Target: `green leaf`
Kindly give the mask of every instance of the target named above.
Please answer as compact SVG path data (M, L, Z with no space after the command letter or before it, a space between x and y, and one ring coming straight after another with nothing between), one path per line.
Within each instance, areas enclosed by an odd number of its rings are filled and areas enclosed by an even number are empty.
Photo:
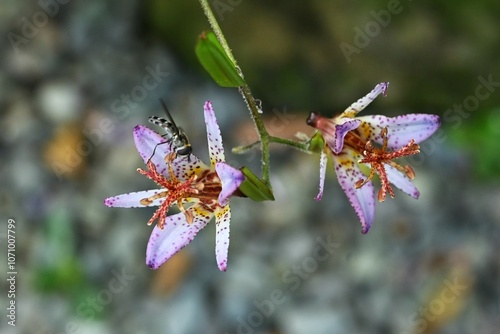
M239 190L245 195L249 198L255 201L263 201L270 200L274 201L275 199L273 194L270 188L261 180L246 167L242 167L240 170L242 171L246 178L244 182L240 185Z
M199 36L195 51L198 59L202 65L214 80L218 84L223 87L238 87L243 86L245 82L238 73L234 64L226 54L213 32L204 33L204 32Z

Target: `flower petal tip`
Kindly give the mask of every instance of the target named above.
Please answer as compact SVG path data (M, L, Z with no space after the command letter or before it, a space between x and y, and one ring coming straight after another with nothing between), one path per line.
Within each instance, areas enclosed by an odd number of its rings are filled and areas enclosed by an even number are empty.
M369 231L371 226L365 225L364 226L363 224L361 233L363 234L367 234Z
M317 202L321 201L323 194L321 193L319 194L314 198Z
M206 101L204 107L204 115L207 132L207 136L209 147L209 154L212 168L217 162L221 162L225 161L225 158L222 140L220 129L213 109L211 101Z
M108 207L113 207L113 204L114 202L112 198L106 198L104 201L104 205Z
M150 129L143 125L136 125L133 130L133 131L134 138L137 138L144 134L146 132L152 132L154 131Z
M207 112L213 111L212 104L213 103L209 100L207 100L204 105L204 110Z
M153 270L157 270L159 267L159 265L158 264L153 262L154 261L151 261L146 263L149 268Z
M227 261L223 261L219 263L218 262L218 267L220 271L225 272L226 272L227 268Z
M387 96L387 91L389 86L389 82L382 82L381 84L380 82L382 93L382 94L384 97Z

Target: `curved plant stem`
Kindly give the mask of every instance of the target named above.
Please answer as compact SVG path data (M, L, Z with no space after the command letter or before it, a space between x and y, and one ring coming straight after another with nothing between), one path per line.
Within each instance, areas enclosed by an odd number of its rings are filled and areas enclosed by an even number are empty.
M314 152L309 149L310 143L308 142L299 142L291 140L278 137L270 136L269 138L270 142L278 143L284 145L289 146L296 149L309 154L314 153Z
M273 136L269 136L269 142L276 143L291 147L305 153L311 154L315 152L310 149L310 141L299 142L288 139ZM261 143L259 140L244 146L238 146L233 148L232 151L235 154L243 154Z
M232 153L237 154L244 154L256 146L260 144L260 140L258 141L256 141L248 145L242 146L237 146L232 148Z
M260 117L261 111L257 104L255 99L252 94L249 87L246 84L238 88L249 109L254 123L259 136L262 154L262 179L271 190L270 177L270 172L269 135ZM244 78L243 74L240 68L239 68L235 59L213 12L210 7L208 0L200 0L200 3L207 18L219 42L229 58L233 63L236 69L242 78Z

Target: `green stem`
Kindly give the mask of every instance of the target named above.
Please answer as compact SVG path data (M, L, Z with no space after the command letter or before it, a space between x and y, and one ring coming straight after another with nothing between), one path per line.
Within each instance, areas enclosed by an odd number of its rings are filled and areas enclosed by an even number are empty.
M220 27L215 16L212 11L208 2L208 0L200 0L200 3L212 29L221 45L226 53L237 69L238 67L235 59Z
M279 137L269 136L269 142L276 143L294 148L302 152L310 154L315 153L314 151L310 150L310 141L303 142L299 142ZM233 148L232 151L235 154L243 154L256 146L260 144L260 140L244 146L238 146Z
M260 110L249 88L246 84L238 89L246 103L258 133L261 146L262 156L262 179L271 190L270 177L270 170L269 135L260 116ZM238 66L235 58L234 57L214 14L209 5L208 0L200 0L200 3L207 18L216 36L222 47L242 78L244 78L242 71Z
M260 144L260 141L256 141L248 145L242 146L237 146L232 148L232 153L237 154L244 154L256 146Z
M309 149L310 143L308 142L298 142L291 140L278 137L270 136L269 139L270 142L278 143L284 145L289 146L296 149L309 154L314 153Z
M269 135L260 116L259 109L255 100L247 84L239 88L239 90L243 97L251 114L253 120L256 128L259 135L259 140L261 144L262 158L262 179L267 186L271 189L270 178L270 166Z

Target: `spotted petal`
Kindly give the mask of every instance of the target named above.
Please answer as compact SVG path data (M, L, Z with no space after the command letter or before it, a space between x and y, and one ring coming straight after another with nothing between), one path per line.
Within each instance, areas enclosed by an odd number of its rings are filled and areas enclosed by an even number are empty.
M344 139L347 133L352 130L356 129L361 123L361 121L356 119L336 117L329 119L312 112L307 120L307 124L317 129L321 132L323 138L332 151L336 154L340 153L343 147L344 143Z
M169 143L156 132L142 125L139 125L135 127L133 132L135 144L139 153L145 164L150 160L155 164L158 172L164 175L168 175L167 166L164 157L173 152ZM182 181L186 180L192 175L193 171L207 169L206 165L195 156L192 154L188 156L177 156L175 160L171 163L174 169L174 174Z
M207 134L209 149L210 160L212 168L214 167L217 162L221 162L225 161L222 139L219 126L218 125L212 105L211 101L206 101L204 107L205 121L207 130Z
M344 139L346 134L350 131L355 129L359 126L361 122L356 119L342 118L337 118L336 120L335 131L334 142L327 141L327 143L335 154L341 153L344 143Z
M216 257L218 268L222 271L226 271L227 265L228 251L230 239L229 240L230 226L230 220L231 214L229 205L223 207L219 207L215 210L216 220Z
M133 192L119 195L112 197L106 198L103 203L108 207L117 207L128 208L147 207L158 206L165 201L165 195L152 200L146 205L140 203L141 199L150 198L161 193L166 192L161 189L154 189L145 191Z
M367 178L366 177L359 168L356 162L361 157L350 150L344 150L345 154L339 155L334 155L333 161L338 181L344 191L361 222L362 228L362 233L367 233L369 230L374 220L375 207L374 190L373 183L369 181L359 189L356 189L355 185L358 180Z
M382 145L383 140L380 134L383 128L387 127L388 131L387 137L388 139L388 148L394 150L405 146L413 139L419 143L430 137L440 126L439 116L426 114L408 114L395 117L389 117L377 115L358 117L363 123L360 128L364 129L364 136L369 135L366 139L373 140Z
M194 206L185 210L194 216L193 223L188 223L186 219L186 215L182 212L174 215L168 216L163 231L155 225L149 240L146 253L146 263L151 269L156 269L160 266L181 249L191 242L199 231L205 227L212 217L213 214L202 209L198 206Z
M420 194L418 190L409 178L397 169L387 164L383 164L389 181L393 184L398 188L407 194L416 199L418 199Z
M367 106L381 93L385 96L387 89L389 85L389 82L384 82L377 84L373 90L365 96L361 98L352 104L342 113L340 117L353 117L361 111Z
M220 206L226 206L229 202L230 197L238 188L245 179L245 177L241 171L223 162L218 162L215 166L216 171L218 175L221 180L222 185L222 189L218 197L218 201Z
M149 159L156 165L159 171L167 166L164 161L164 157L170 153L172 153L171 145L167 144L159 144L166 141L156 132L152 130L147 127L141 125L137 125L133 130L134 140L137 149L139 153L145 164L147 163ZM153 151L156 153L153 156Z
M321 151L320 162L320 174L319 191L316 197L315 198L316 201L320 201L323 195L324 186L326 170L327 162L327 158L328 158L326 149L325 149Z

